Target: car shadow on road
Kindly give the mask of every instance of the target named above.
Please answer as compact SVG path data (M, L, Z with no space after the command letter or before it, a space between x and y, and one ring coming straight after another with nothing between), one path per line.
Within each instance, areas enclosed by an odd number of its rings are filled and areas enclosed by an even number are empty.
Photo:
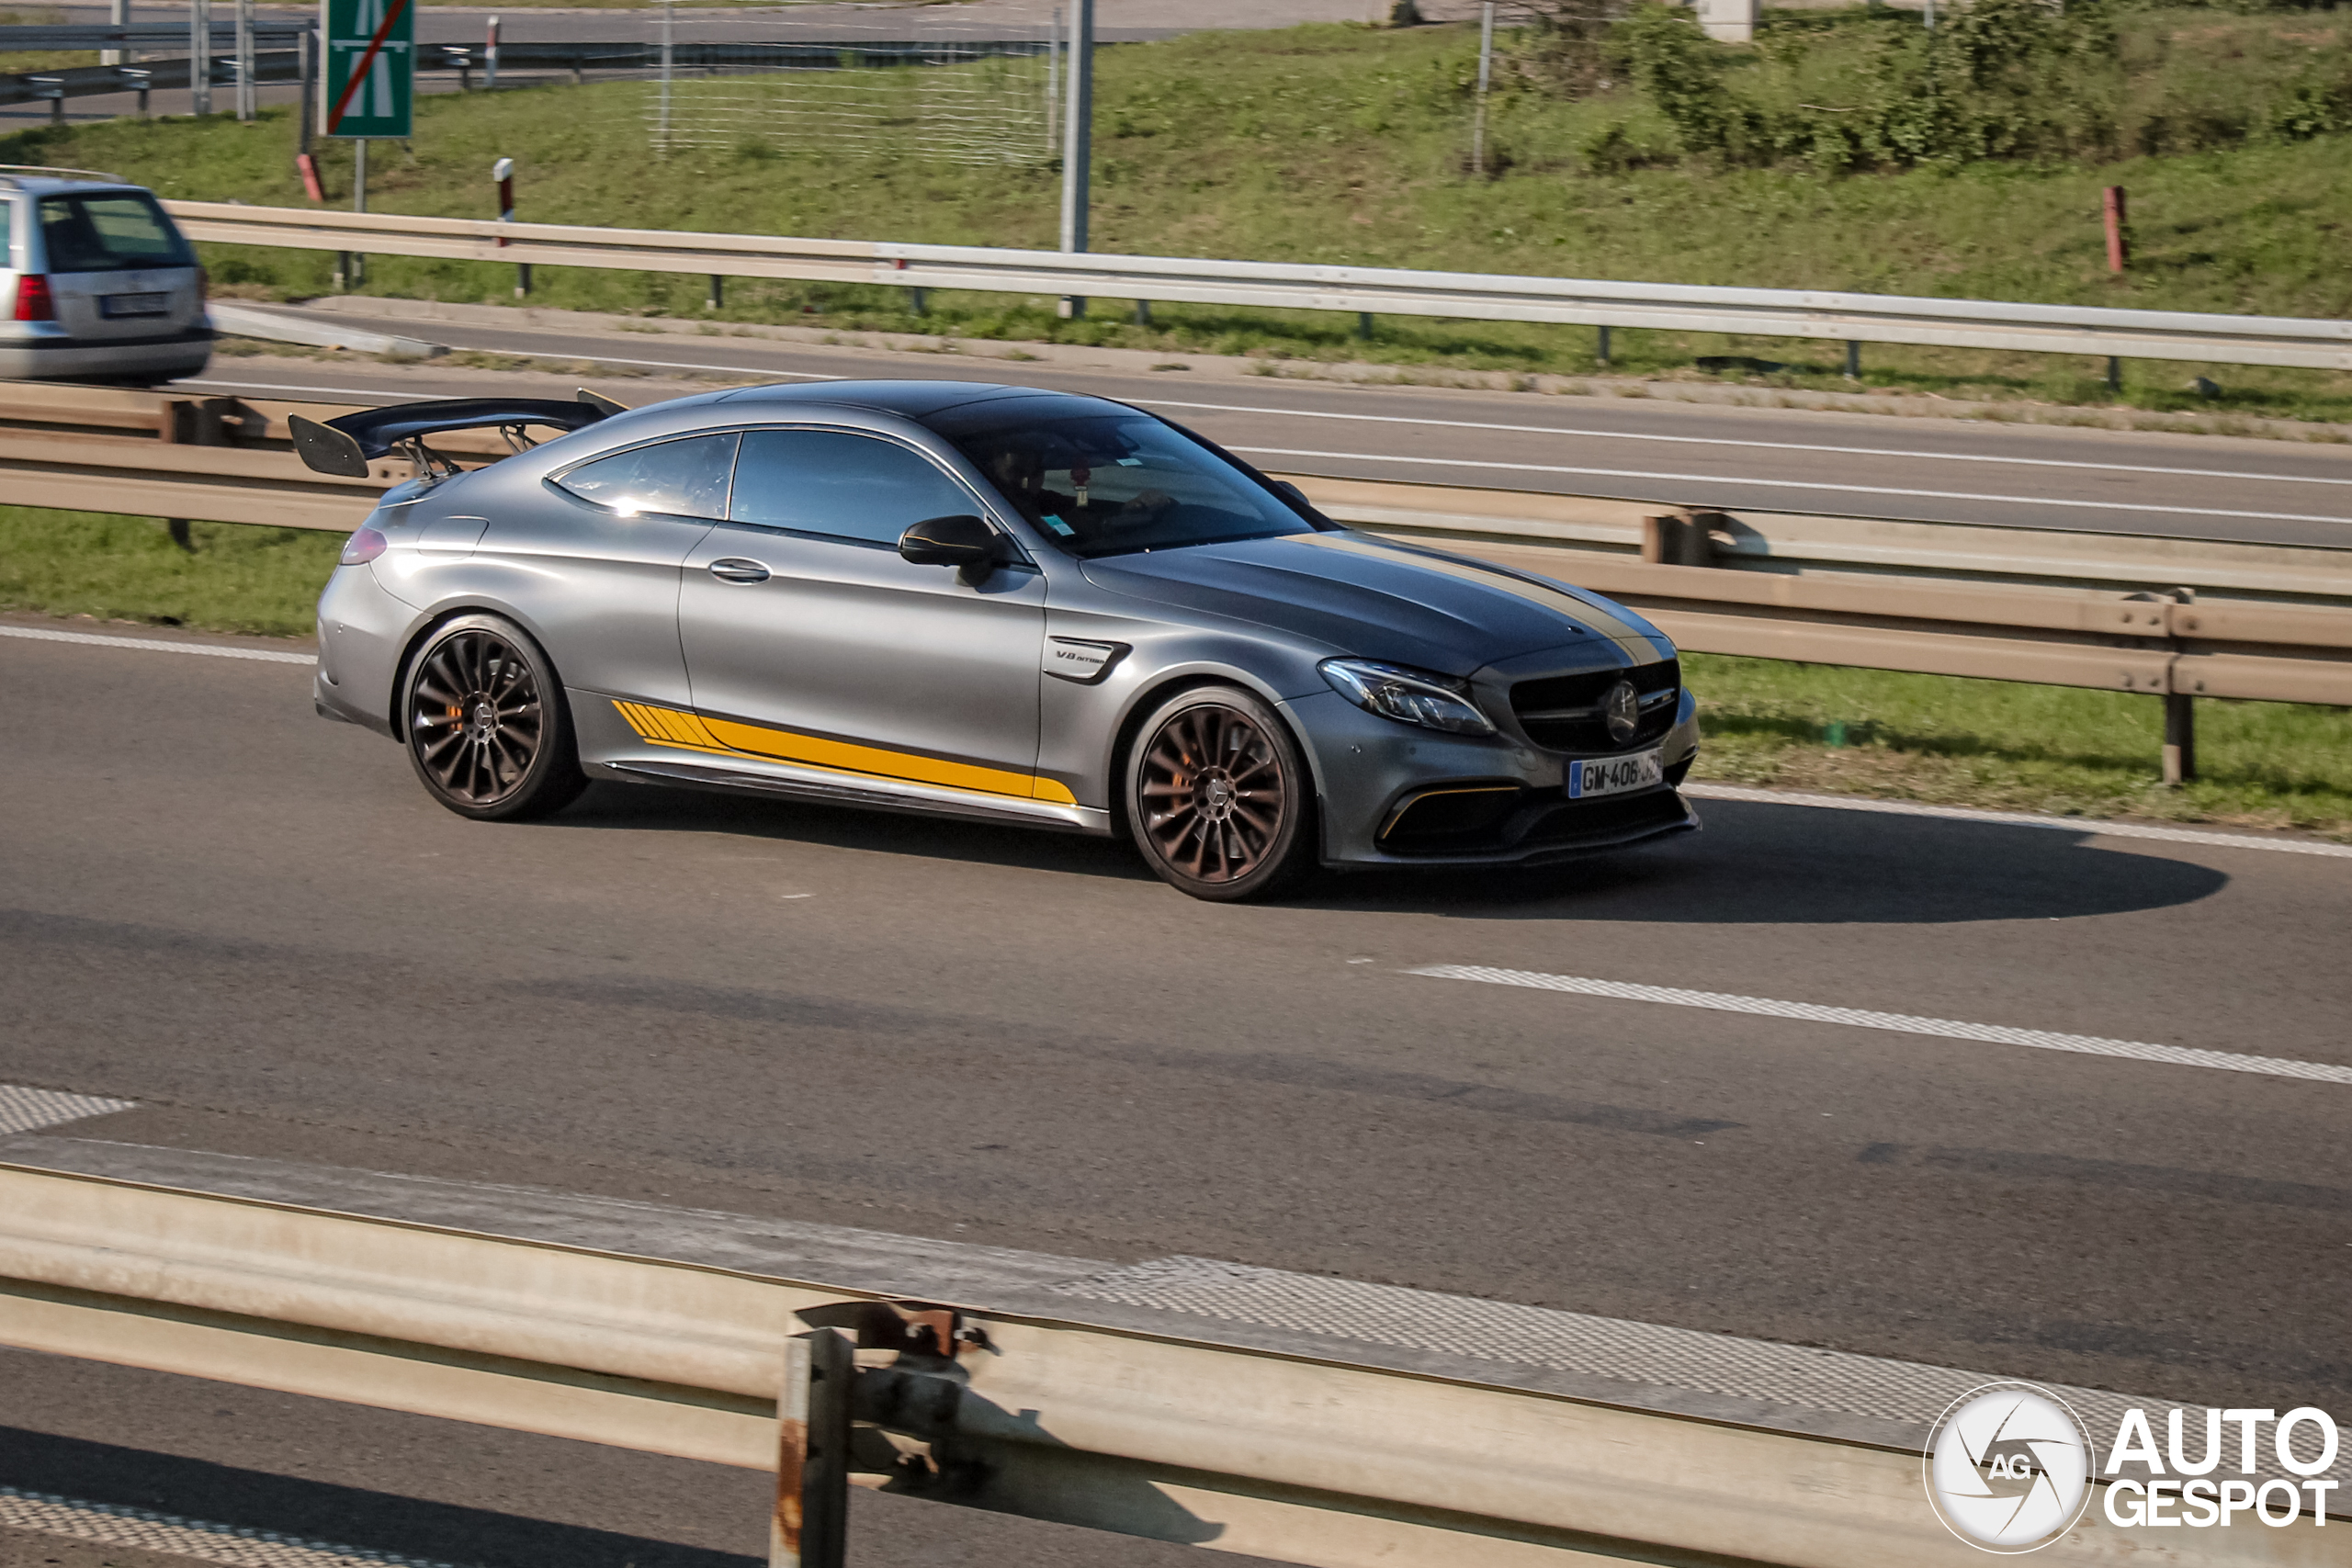
M1421 913L1468 919L1566 919L1747 924L1931 923L2073 918L2177 907L2208 897L2228 884L2228 874L2150 847L2093 842L2094 833L1753 802L1706 801L1704 832L1543 867L1319 872L1279 904L1338 911ZM978 822L717 793L599 784L555 823L586 829L737 834L856 851L1152 885L1157 881L1125 841Z
M735 834L872 852L1054 872L1146 883L1156 881L1126 841L971 818L934 818L888 810L703 790L596 784L575 805L550 820L557 826L591 829Z
M2093 833L1984 822L1878 814L1795 805L1710 801L1701 803L1705 830L1622 852L1526 870L1326 874L1298 900L1322 908L1406 911L1484 919L1599 919L1688 924L1907 924L2077 918L2177 907L2211 897L2229 883L2228 874L2165 853L2164 846L2093 841Z

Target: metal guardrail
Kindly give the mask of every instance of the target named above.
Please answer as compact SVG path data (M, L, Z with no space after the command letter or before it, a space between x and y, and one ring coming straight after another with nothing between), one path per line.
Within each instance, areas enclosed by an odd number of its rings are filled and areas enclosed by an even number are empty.
M160 58L133 66L92 65L12 75L0 74L0 105L48 101L186 88L192 83L192 62L184 55L175 58ZM295 82L300 80L300 55L298 50L276 49L255 52L254 80L258 83ZM215 86L234 84L236 68L233 53L215 56L209 74Z
M778 1473L772 1564L839 1568L848 1479L947 1502L1328 1568L1567 1568L1600 1561L1804 1568L1962 1568L1983 1558L1943 1529L1920 1492L1920 1451L1892 1438L1810 1428L1800 1412L1770 1423L1725 1400L1705 1414L1543 1389L1424 1359L1349 1358L1344 1343L1252 1345L1204 1320L1130 1323L1129 1315L961 1271L957 1300L912 1300L776 1270L775 1251L739 1233L689 1250L644 1205L563 1205L549 1195L429 1183L430 1219L383 1215L379 1179L358 1175L299 1201L212 1159L219 1192L89 1172L67 1161L0 1165L0 1344ZM2065 1564L2311 1564L2346 1562L2308 1517L2290 1527L2209 1530L2152 1545L2103 1524L2096 1501L2084 1525L2037 1559Z
M520 223L177 201L165 204L193 239L212 243L544 265L875 284L919 288L1543 322L2335 369L2352 368L2352 322L1775 289L1705 287L1344 266L1069 253Z
M183 27L93 25L0 26L0 51L132 49L150 52L137 67L85 67L0 77L0 104L97 96L139 88L184 88L189 85L188 30ZM676 43L669 51L672 70L719 74L773 70L933 65L943 61L938 44L914 40L798 41L785 42ZM568 71L579 82L589 73L631 73L660 69L663 52L660 43L638 40L502 41L497 60L509 79L531 72ZM256 82L299 81L299 52L287 43L316 24L270 21L254 23L256 40L278 45L256 57ZM457 74L464 81L486 64L484 46L449 42L418 45L414 62L419 73ZM977 54L1025 56L1043 53L1048 46L1036 40L979 40L956 48L957 62ZM233 80L233 27L213 24L215 83Z
M1647 502L1286 475L1335 519L1576 582L1639 608L1687 650L2142 694L2166 700L2165 779L2194 775L2193 699L2198 696L2352 706L2352 550L1804 514L1700 511ZM350 408L290 400L191 400L111 389L0 383L0 483L16 504L344 531L356 526L376 492L411 474L405 462L380 460L368 479L329 478L306 468L292 456L286 416L331 417ZM479 431L436 439L462 461L494 461L507 450L492 434Z

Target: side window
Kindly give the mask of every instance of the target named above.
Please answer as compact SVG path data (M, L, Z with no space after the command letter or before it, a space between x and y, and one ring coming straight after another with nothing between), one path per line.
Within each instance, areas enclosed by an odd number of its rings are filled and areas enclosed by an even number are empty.
M729 513L731 520L893 547L910 525L939 516L979 513L979 505L970 492L922 456L886 439L842 432L797 429L745 431Z
M650 513L705 518L723 517L738 435L729 433L683 438L632 449L575 467L555 482L571 493L628 516Z

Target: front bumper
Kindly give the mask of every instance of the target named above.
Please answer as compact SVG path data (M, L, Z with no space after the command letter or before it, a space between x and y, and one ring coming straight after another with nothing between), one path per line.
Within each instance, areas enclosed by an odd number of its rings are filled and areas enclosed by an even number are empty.
M41 331L48 323L38 323L0 337L0 379L82 379L128 378L170 378L201 372L209 362L215 333L208 325L148 335L113 340L77 339L58 329Z
M1533 748L1505 735L1474 738L1443 735L1368 714L1335 693L1295 699L1285 705L1312 754L1322 806L1323 864L1335 867L1532 864L1600 852L1699 828L1699 819L1676 789L1699 749L1695 703L1685 692L1672 727L1658 742L1667 782L1643 792L1573 802L1566 797L1567 756ZM1462 809L1449 819L1408 810L1425 796L1460 802Z

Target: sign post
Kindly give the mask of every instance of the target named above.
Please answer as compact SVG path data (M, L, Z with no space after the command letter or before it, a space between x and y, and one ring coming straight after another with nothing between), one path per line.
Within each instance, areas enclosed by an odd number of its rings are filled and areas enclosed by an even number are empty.
M366 211L367 144L370 139L406 139L413 133L414 6L411 0L321 0L323 64L320 132L326 137L356 141L354 164L354 210ZM361 279L364 257L345 255L339 280L354 286Z

